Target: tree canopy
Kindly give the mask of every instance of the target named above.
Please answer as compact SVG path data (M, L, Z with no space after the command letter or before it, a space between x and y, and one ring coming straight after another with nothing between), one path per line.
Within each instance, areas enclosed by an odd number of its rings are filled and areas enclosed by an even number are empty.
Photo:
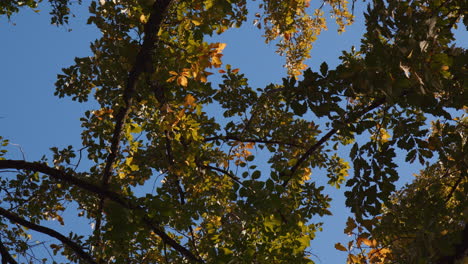
M346 184L346 204L354 214L343 228L355 240L336 244L335 249L348 252L348 263L455 263L467 255L467 228L468 148L467 137L468 81L468 51L454 43L454 28L468 26L468 3L463 0L440 1L436 0L371 0L365 12L366 29L359 47L343 51L339 65L332 70L324 61L317 73L303 64L310 56L313 42L326 27L328 11L343 32L353 21L353 4L343 0L325 0L314 10L309 0L262 1L228 0L111 0L89 1L49 0L51 24L60 26L72 19L74 5L90 4L88 22L100 30L101 36L90 44L91 56L77 58L57 76L55 95L81 102L94 101L100 108L85 112L81 120L81 146L53 147L40 161L12 160L6 148L0 149L0 250L2 263L39 263L29 252L35 248L29 241L31 230L53 238L50 249L73 263L314 263L310 242L321 229L319 216L328 215L331 198L316 181L315 177L326 177L329 185L339 188ZM279 54L285 56L287 73L282 82L252 89L242 70L221 62L226 43L210 42L207 37L247 23L255 23L267 43L275 43ZM93 232L63 234L46 224L53 219L67 225L62 216L71 203L77 208L79 220L93 223ZM396 158L403 155L408 163L418 162L425 167L412 183L397 191L394 184L398 178ZM9 18L24 8L38 9L40 0L2 0L0 4L0 14ZM220 74L223 82L216 86L208 81L212 74ZM345 145L350 145L349 157L337 154ZM90 160L91 167L79 166L82 159ZM143 187L156 181L156 185L147 193ZM0 137L3 147L8 145L8 139ZM257 157L261 153L268 156L267 160ZM312 172L324 171L311 178Z

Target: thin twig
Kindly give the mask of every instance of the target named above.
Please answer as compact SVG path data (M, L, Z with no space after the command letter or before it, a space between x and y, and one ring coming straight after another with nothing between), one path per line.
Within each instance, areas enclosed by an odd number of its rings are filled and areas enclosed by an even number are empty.
M298 147L304 147L302 146L297 144L275 140L261 139L247 138L243 138L233 135L228 135L224 136L220 135L221 136L208 137L204 139L205 142L219 140L232 140L242 142L260 143L269 144L285 145L289 146Z

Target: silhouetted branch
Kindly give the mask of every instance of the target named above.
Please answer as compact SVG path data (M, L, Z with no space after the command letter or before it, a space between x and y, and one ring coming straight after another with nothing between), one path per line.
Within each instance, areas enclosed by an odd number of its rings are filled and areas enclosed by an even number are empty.
M2 264L18 264L18 263L12 256L9 252L8 250L0 239L0 257L1 255Z
M81 246L75 242L54 230L37 224L31 222L19 216L0 207L0 215L8 219L13 222L21 225L28 228L40 233L45 234L54 238L55 238L71 249L81 258L87 262L93 264L98 264L92 257L92 256L85 252ZM3 252L2 255L3 258Z
M459 177L454 185L454 187L453 185L450 192L447 196L445 202L446 203L450 200L456 190L465 176L466 175L461 174L460 177Z
M157 34L159 30L165 14L172 0L156 0L153 5L152 11L147 22L144 27L144 36L143 43L132 68L129 73L126 85L123 93L124 105L117 111L115 122L116 122L111 141L111 145L104 169L101 182L102 186L107 186L111 178L113 165L117 157L122 137L123 129L129 114L130 114L134 95L136 91L138 80L141 74L148 71L152 64L152 51L158 38ZM96 219L96 227L95 232L99 234L102 220L102 212L104 201L101 197L98 207L98 216Z
M317 142L310 147L297 161L291 168L289 173L289 177L282 184L285 188L289 182L302 164L304 162L318 149L326 142L335 134L340 130L338 128L334 128L326 134ZM349 116L344 122L345 125L349 124L360 118L367 113L380 106L386 101L385 97L376 100L371 104L360 111L359 111L354 114Z
M200 167L211 170L219 172L227 176L236 182L242 185L244 185L243 184L238 177L234 175L228 171L223 169L208 165L201 165Z
M0 160L0 169L10 169L27 170L35 172L40 172L60 181L67 183L113 201L125 208L129 210L135 210L141 212L143 216L143 222L159 236L164 242L172 247L177 251L192 261L203 262L187 249L168 236L158 225L154 220L146 216L146 210L140 206L134 203L130 200L123 197L117 193L75 177L69 175L63 171L58 169L52 168L42 163L35 163L18 160Z
M136 91L138 80L141 74L148 70L148 66L152 64L152 51L158 38L157 34L165 14L172 0L156 0L153 6L153 10L147 22L144 27L144 38L142 46L136 58L136 60L132 68L129 73L123 96L125 104L122 108L120 108L116 116L116 124L111 142L110 154L107 158L106 164L103 175L102 182L104 185L108 183L111 173L113 164L116 158L120 143L124 125L130 112L133 101L133 97Z

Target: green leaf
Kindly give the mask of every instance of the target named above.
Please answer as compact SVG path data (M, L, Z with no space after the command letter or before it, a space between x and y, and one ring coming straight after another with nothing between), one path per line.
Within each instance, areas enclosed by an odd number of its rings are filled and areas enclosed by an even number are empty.
M326 62L323 62L320 66L320 71L322 75L322 76L326 77L328 73L328 66Z
M258 170L257 170L253 172L251 177L253 178L251 179L256 179L260 178L261 174L262 173Z

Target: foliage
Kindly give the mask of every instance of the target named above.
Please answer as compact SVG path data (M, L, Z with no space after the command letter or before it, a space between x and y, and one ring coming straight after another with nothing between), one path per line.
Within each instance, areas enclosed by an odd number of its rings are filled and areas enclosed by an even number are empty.
M34 162L10 159L1 152L0 169L19 171L13 176L5 172L1 179L0 250L3 260L16 263L9 251L28 257L30 229L55 238L59 242L49 245L55 254L60 253L73 263L313 263L308 245L322 225L316 218L331 213L328 209L331 199L311 177L313 170L326 175L329 184L338 188L345 182L351 165L335 151L345 145L353 144L350 153L354 175L347 180L347 203L356 217L348 220L346 232L356 234L357 240L346 247L338 243L335 248L344 251L369 246L375 251L350 255L350 262L392 260L392 251L407 259L448 255L454 253L436 243L441 236L457 237L463 225L455 223L466 220L466 205L463 200L467 171L465 126L458 126L450 114L467 108L467 50L453 45L453 29L462 18L467 7L465 1L371 1L365 15L367 28L360 48L343 52L340 65L331 70L325 61L316 73L302 64L309 56L311 44L326 26L322 7L308 14L309 0L260 1L257 10L242 0L132 0L108 1L90 2L88 23L98 27L103 35L91 44L92 57L75 58L75 63L58 75L55 94L59 97L67 96L78 102L95 100L101 108L83 113L81 134L83 149L51 147L52 158ZM253 90L241 70L222 63L222 52L227 44L205 42L206 35L220 34L245 22L249 11L254 13L268 43L278 38L278 52L285 55L289 75L282 82ZM397 194L393 183L399 178L394 160L398 153L406 154L406 161L428 165L436 152L438 163L421 174L416 182ZM62 216L68 203L77 206L81 219L94 223L93 234L70 233L68 237L42 224L54 219L67 226ZM329 5L341 32L353 19L345 1L330 0L323 2ZM53 24L67 23L69 1L51 1ZM8 1L0 3L0 11L9 17L22 6L37 8L38 1ZM440 223L453 212L454 223L437 225L435 230L425 222L428 213L438 206ZM423 232L399 244L393 240L415 229ZM216 68L223 81L217 88L207 81ZM433 185L431 179L448 169L451 176ZM77 170L83 152L92 165L88 168ZM422 200L426 201L417 218L408 217ZM156 180L161 181L151 192L143 193L141 189ZM419 245L428 231L433 236L427 248ZM439 204L452 188L454 200ZM426 128L429 114L435 119L432 129ZM427 200L422 190L427 188L435 200ZM267 162L257 157L260 152L269 156ZM207 110L214 106L223 117ZM265 163L269 166L268 171L258 168Z
M348 263L463 263L467 250L468 228L466 224L467 220L468 201L466 194L468 170L466 161L467 143L467 132L468 116L454 121L456 122L442 124L436 121L432 125L432 134L428 140L429 144L440 143L445 143L442 151L439 155L447 158L448 163L440 161L427 167L417 175L414 181L392 195L384 207L381 215L371 219L363 220L359 225L354 219L349 218L344 232L354 238L346 247L339 243L335 246L339 251L348 251ZM453 157L458 153L464 155L457 160ZM451 136L451 140L446 139Z

